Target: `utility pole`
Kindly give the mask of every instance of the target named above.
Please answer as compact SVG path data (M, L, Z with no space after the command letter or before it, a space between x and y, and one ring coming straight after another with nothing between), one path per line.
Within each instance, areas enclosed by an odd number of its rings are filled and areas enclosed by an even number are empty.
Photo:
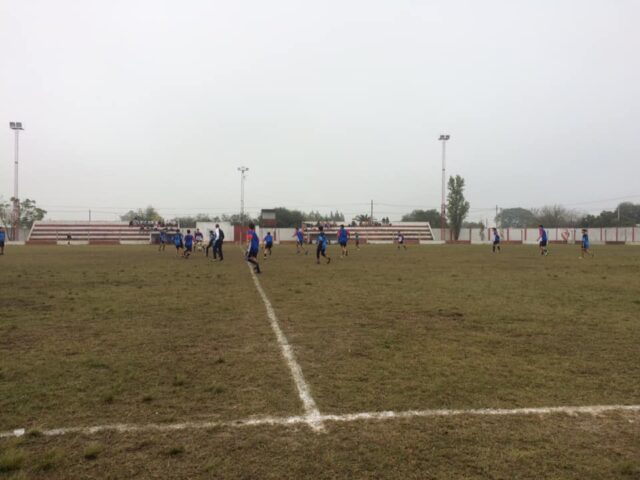
M371 206L370 221L373 226L373 200L371 200Z
M244 188L246 173L249 169L248 167L242 166L236 169L241 172L241 205L240 203L241 211L240 215L241 217L241 234L240 243L243 244L244 242L244 229L245 225L244 202Z
M20 212L19 189L19 135L20 131L24 130L23 126L21 122L10 122L10 127L15 133L14 162L14 173L13 218L13 240L15 241L19 240Z
M445 241L445 229L446 207L445 199L446 197L446 141L450 140L450 135L446 134L441 134L438 141L442 141L442 187L441 210L441 241Z

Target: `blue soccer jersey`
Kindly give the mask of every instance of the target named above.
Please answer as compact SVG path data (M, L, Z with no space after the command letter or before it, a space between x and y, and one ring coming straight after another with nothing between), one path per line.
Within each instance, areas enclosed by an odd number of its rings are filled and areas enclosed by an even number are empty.
M339 231L339 242L342 243L346 243L348 239L348 233L346 229L345 228L341 228Z
M317 243L319 248L320 248L323 250L325 250L328 242L324 232L321 232L318 236Z
M176 246L180 246L182 243L182 234L180 233L176 233L174 236L174 243Z
M0 242L4 242L5 240L5 233L4 231L0 231Z
M257 253L259 250L259 238L254 230L249 230L248 235L248 236L250 240L250 253Z
M587 235L586 233L582 235L582 246L583 248L588 249L590 245L589 240L588 233Z
M540 231L540 236L541 240L546 242L548 239L546 230L543 228L541 228Z
M273 243L273 237L270 235L266 235L264 239L265 244L270 245Z
M304 235L302 231L298 230L296 234L298 242L301 243L303 243L304 237Z
M191 248L193 244L193 239L194 239L193 235L189 234L187 234L184 238L186 247Z

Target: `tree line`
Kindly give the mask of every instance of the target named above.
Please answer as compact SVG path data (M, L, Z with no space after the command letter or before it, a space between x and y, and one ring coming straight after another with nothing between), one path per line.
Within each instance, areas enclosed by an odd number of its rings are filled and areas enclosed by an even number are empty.
M521 208L509 208L501 210L495 220L497 225L503 228L533 228L540 224L546 227L582 227L587 228L610 227L627 227L640 225L640 205L629 202L622 202L613 210L603 210L597 215L587 214L558 205L552 205L529 209Z

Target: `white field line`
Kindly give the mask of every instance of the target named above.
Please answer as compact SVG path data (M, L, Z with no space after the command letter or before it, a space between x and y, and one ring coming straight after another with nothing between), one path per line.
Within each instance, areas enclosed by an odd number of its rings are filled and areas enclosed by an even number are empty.
M289 368L304 408L306 421L313 430L320 431L323 429L322 421L320 420L321 416L315 401L311 395L310 388L305 379L301 368L286 337L280 327L280 325L272 305L261 286L256 274L250 264L249 268L256 288L261 297L266 308L271 327L275 334L283 356Z
M320 425L324 422L382 421L386 420L420 418L462 416L515 416L564 414L575 415L587 414L596 415L611 412L621 412L640 413L640 405L597 405L595 406L571 406L504 409L434 409L422 410L365 412L346 414L332 414L318 415L316 420ZM135 432L162 432L224 428L236 428L262 426L283 426L308 425L310 421L307 415L301 416L279 417L266 416L262 417L253 417L232 421L212 421L190 422L171 424L116 424L86 427L68 427L39 431L43 436L57 436L71 434L94 434L102 432L113 431L122 433ZM26 434L25 429L17 429L12 431L0 432L0 438L20 437Z

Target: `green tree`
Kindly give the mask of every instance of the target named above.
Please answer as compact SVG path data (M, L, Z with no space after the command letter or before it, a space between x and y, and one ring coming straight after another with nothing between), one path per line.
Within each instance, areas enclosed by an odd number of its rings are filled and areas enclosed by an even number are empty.
M368 214L361 214L354 217L354 219L355 221L362 225L362 224L366 224L371 222L371 216Z
M627 226L634 226L640 224L640 204L636 204L629 202L621 202L614 211L603 210L599 215L584 215L579 221L579 226L590 227L604 227Z
M297 227L301 226L305 218L305 213L301 211L297 210L291 210L284 207L279 207L274 209L276 217L276 226L279 228L286 228Z
M417 209L407 214L402 216L402 222L428 222L432 226L440 226L441 221L441 217L440 213L436 209L432 209L426 210Z
M131 221L135 220L151 222L162 221L162 218L155 208L151 206L148 206L144 209L140 208L136 210L131 210L120 217L122 221Z
M43 219L47 212L47 211L41 208L37 207L36 201L28 198L20 202L20 218L19 222L21 227L26 229L30 229L35 221L38 221ZM13 203L15 200L13 197L11 200Z
M536 218L536 222L550 228L561 227L578 227L582 216L574 210L567 209L561 205L549 205L536 209L531 209Z
M495 218L496 225L498 225L502 228L521 228L534 227L539 223L531 210L517 207L518 208L510 208L502 209L498 215Z
M450 177L448 184L447 208L448 208L447 216L450 227L453 230L454 238L458 240L462 225L469 211L470 205L464 196L464 191L465 181L459 174L454 177Z

